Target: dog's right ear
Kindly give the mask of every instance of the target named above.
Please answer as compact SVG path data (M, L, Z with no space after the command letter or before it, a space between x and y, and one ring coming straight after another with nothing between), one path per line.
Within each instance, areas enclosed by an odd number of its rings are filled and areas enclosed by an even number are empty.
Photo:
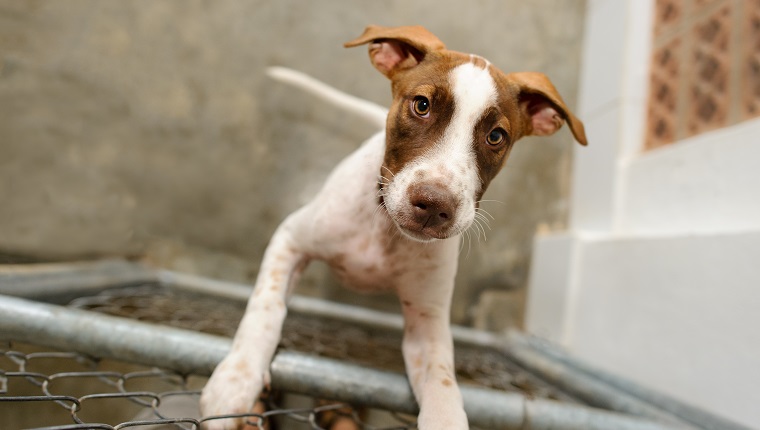
M344 44L347 48L369 43L369 53L372 64L382 73L389 78L398 71L416 66L432 51L445 49L445 45L434 35L421 26L387 27L371 25L367 27L362 35L356 39Z

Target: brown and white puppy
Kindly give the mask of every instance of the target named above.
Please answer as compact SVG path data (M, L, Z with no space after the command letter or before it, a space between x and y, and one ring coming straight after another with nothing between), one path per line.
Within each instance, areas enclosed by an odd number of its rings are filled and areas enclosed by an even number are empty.
M312 258L326 261L347 286L364 291L394 291L399 297L405 322L403 353L410 382L420 408L418 427L423 430L464 429L469 428L455 376L449 314L461 234L473 225L481 198L490 182L503 166L515 142L524 136L553 134L567 121L577 142L587 144L582 123L571 113L550 81L540 73L503 73L482 57L447 50L440 40L421 26L387 28L370 25L360 37L346 44L347 48L368 43L371 63L391 81L393 99L384 130L371 138L336 167L322 189L311 202L288 217L276 231L266 251L252 296L228 356L220 363L202 393L201 405L204 416L250 412L262 388L269 383L269 365L277 346L286 312L285 302L303 268ZM239 420L208 420L207 428L235 428L242 424Z

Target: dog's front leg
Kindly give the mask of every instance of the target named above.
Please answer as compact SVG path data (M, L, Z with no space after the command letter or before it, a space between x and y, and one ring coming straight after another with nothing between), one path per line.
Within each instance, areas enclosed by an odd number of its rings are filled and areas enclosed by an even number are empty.
M450 302L453 285L452 280L442 282L451 286L434 283L406 292L400 292L405 323L404 336L402 347L408 376L420 409L418 420L418 428L422 430L465 430L469 428L463 405L461 394L456 381L453 354L453 343L449 323Z
M203 417L230 414L242 414L252 412L260 392L270 381L269 370L270 364L280 339L282 325L286 315L286 297L307 262L307 257L296 241L297 213L287 219L278 229L272 238L264 256L257 280L242 320L235 335L230 352L216 368L204 389L200 398L201 410ZM243 419L208 420L204 427L215 430L241 428L245 423Z

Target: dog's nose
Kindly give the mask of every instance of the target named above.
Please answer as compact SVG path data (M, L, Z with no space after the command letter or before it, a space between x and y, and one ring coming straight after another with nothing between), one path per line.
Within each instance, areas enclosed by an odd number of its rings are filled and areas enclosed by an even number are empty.
M456 204L453 197L449 191L441 185L431 184L414 184L409 189L409 200L412 207L412 213L416 221L419 225L421 229L428 227L442 227L452 222Z

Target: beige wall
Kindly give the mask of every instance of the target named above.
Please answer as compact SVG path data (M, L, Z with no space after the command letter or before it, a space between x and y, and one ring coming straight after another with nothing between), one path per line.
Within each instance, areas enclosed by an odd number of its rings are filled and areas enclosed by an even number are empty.
M478 53L507 71L532 70L547 72L570 105L574 107L585 1L563 0L326 2L300 1L28 1L0 0L0 253L60 259L105 255L148 256L159 264L231 279L251 279L271 232L286 214L308 200L332 166L374 131L369 127L295 90L267 81L262 72L267 65L282 65L302 70L343 90L385 104L389 102L389 83L369 65L365 49L344 50L341 43L358 35L367 24L423 24L453 49ZM502 201L483 205L495 218L486 242L465 245L455 301L454 320L498 327L521 317L521 292L526 282L532 236L539 224L561 229L566 223L571 136L564 130L553 138L526 139L517 146L506 168L484 198ZM316 293L337 298L319 267L304 280ZM488 297L480 312L474 311L480 297Z

